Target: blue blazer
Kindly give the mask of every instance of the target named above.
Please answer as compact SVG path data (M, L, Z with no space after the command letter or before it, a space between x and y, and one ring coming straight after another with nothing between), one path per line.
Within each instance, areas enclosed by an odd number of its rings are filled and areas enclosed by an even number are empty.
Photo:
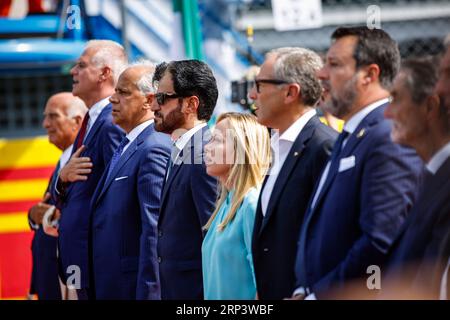
M96 299L160 299L160 288L156 250L157 228L162 187L164 180L167 162L170 156L171 141L168 135L156 132L152 123L135 139L121 156L107 181L108 167L105 171L92 199L92 260Z
M203 299L203 293L201 247L204 235L202 228L207 222L215 207L215 202L217 198L217 180L207 174L203 158L204 145L209 141L209 131L206 127L196 132L196 133L180 154L181 163L175 163L171 170L163 189L158 227L158 239L157 244L158 260L160 269L161 295L162 299Z
M32 252L32 269L30 291L31 294L37 294L39 300L61 300L61 290L59 282L59 275L57 255L57 238L45 234L41 225L40 224L39 229L35 230L31 248ZM46 192L51 192L51 188L54 186L56 171L55 169L50 180ZM51 205L54 205L52 198L46 202Z
M438 269L447 263L449 252L445 253L441 249L445 243L445 239L450 229L450 158L448 158L435 174L426 179L423 186L422 191L408 218L394 244L389 257L387 273L385 273L387 282L394 277L408 275L408 278L404 279L411 287L418 286L419 290L425 287L430 289L437 299L439 296L440 277L434 277L439 274L441 277L443 272L430 272L430 268L434 266Z
M315 116L308 121L296 139L280 171L273 189L265 216L263 217L260 197L257 208L253 235L252 248L258 295L259 299L279 300L292 295L295 283L295 257L297 249L297 239L310 196L331 152L337 133L325 125Z
M367 268L371 265L377 265L381 267L391 246L415 200L423 166L415 151L392 142L390 137L391 129L391 122L384 119L383 114L386 104L370 112L361 122L355 131L348 139L341 153L340 159L355 156L354 165L332 176L329 183L325 183L313 209L309 206L301 231L298 245L296 267L297 287L301 286L310 288L317 298L326 298L326 292L332 289L343 289L350 279L363 278L362 289L366 288Z
M54 190L53 194L56 198L61 211L61 217L59 223L59 235L58 240L61 268L62 266L62 277L64 282L68 276L74 275L73 271L68 270L69 267L74 265L79 267L81 272L81 289L89 287L88 249L90 214L90 206L91 198L100 179L115 150L124 136L123 130L113 124L111 113L112 107L110 103L102 111L98 117L85 140L84 144L86 148L80 156L86 157L90 157L93 164L93 168L86 181L79 181L69 184L62 194L57 194ZM77 145L78 135L73 145Z

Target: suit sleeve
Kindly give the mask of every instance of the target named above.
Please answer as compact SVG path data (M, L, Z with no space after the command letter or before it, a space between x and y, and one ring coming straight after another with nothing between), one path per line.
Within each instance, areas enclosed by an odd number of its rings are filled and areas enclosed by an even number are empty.
M191 174L191 190L194 203L199 220L202 227L206 224L214 210L217 198L218 184L215 178L210 176L206 173L206 169L204 164L193 164L191 170L193 170L193 174Z
M161 195L165 172L166 165L170 155L170 151L168 147L159 145L150 149L142 160L138 174L138 197L140 205L140 212L142 224L142 231L140 239L140 248L138 274L136 293L137 300L160 300L159 275L157 261L156 247L157 235L157 225L158 221Z
M375 265L382 267L386 255L415 200L422 167L421 161L413 150L404 148L391 142L388 129L375 133L365 159L359 161L364 161L359 200L359 223L362 234L335 269L330 272L313 286L312 290L320 300L322 294L333 286L339 289L343 289L346 280L353 278L367 277L366 271L368 266Z

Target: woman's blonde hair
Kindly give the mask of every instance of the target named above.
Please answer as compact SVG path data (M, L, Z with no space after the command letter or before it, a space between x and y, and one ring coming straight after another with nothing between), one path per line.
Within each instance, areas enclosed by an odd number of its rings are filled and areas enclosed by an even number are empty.
M223 221L218 226L218 231L222 231L234 218L237 211L241 205L245 196L250 189L261 184L270 165L270 159L271 155L270 148L270 136L267 128L259 124L254 115L232 112L219 115L217 123L223 120L229 120L230 130L227 130L228 137L232 138L234 150L234 160L230 169L226 184L229 189L234 191L231 201L231 208ZM216 208L206 225L204 227L205 231L209 229L221 206L227 197L228 191L224 185L221 185L221 192L216 204Z

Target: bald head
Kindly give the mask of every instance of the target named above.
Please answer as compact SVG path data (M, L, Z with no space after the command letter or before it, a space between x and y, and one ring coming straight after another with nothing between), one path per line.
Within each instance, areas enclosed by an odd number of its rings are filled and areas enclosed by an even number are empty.
M47 131L50 142L63 151L73 143L81 125L82 120L87 111L87 108L82 100L74 96L69 92L64 92L53 95L49 98L45 107L44 114L43 126Z
M141 62L130 66L120 75L115 91L110 100L113 106L112 114L114 122L126 131L127 133L140 124L155 117L150 107L153 101L155 90L152 85L153 74L155 69L154 65L149 62Z

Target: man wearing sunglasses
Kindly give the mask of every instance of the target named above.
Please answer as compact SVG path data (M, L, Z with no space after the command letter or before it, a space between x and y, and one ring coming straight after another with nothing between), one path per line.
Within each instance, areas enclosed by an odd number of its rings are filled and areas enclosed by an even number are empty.
M203 299L201 248L203 237L202 227L206 224L214 209L217 192L217 181L206 173L206 169L203 159L204 145L209 141L209 131L206 122L210 119L218 97L216 81L209 67L203 62L196 60L184 60L157 65L153 81L157 89L152 107L155 115L155 130L171 135L174 141L171 158L167 167L165 182L162 193L158 225L157 249L162 300L185 299Z
M322 66L322 61L316 53L302 48L280 48L269 52L257 76L249 97L255 101L257 119L260 123L276 130L272 136L271 142L274 156L269 174L265 180L258 204L253 235L253 255L258 295L260 299L282 299L294 289L295 277L294 268L295 264L296 244L300 227L310 196L329 155L337 134L334 130L322 124L317 116L314 107L321 96L322 88L315 74Z

